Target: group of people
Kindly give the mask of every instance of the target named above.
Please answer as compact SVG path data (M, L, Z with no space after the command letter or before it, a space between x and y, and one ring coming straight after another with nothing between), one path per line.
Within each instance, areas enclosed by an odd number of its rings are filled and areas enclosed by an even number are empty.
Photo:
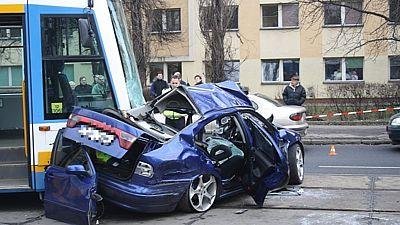
M286 86L282 94L285 105L296 105L301 106L305 102L306 96L306 92L304 87L300 84L299 79L299 75L296 73L292 73L290 83ZM160 70L152 83L150 89L151 95L155 98L162 94L164 90L172 89L181 85L190 85L183 81L180 72L175 72L171 79L169 85L163 78L163 74ZM202 76L198 75L194 75L195 85L203 84ZM357 75L354 70L352 74L352 79L358 79Z
M107 87L105 79L106 78L102 75L95 75L94 77L94 81L93 85L88 84L85 76L81 76L79 79L79 85L77 85L74 89L73 87L74 85L71 81L70 84L74 91L76 95L88 95L92 94L97 95L101 95L106 96L107 94Z
M155 98L161 95L165 89L166 90L167 90L175 88L181 85L185 85L189 86L190 84L182 80L182 77L180 72L175 72L172 76L169 84L164 80L164 76L162 72L158 70L158 72L150 87L150 92L152 97ZM195 85L203 84L202 78L199 74L194 76L195 81Z

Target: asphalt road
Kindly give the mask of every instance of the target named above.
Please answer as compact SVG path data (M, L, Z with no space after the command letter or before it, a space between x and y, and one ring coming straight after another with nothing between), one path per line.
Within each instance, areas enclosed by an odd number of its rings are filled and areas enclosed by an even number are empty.
M245 194L218 202L212 209L204 213L192 214L177 212L166 214L153 214L133 213L106 203L106 211L99 224L183 224L187 225L206 224L261 224L328 225L332 224L351 225L362 225L366 224L377 225L400 225L400 164L400 148L389 145L377 145L373 146L361 145L335 145L337 156L328 156L330 146L326 145L318 146L306 146L305 182L297 192L285 191L268 195L264 207L260 209L255 208L253 200ZM31 225L64 224L45 217L42 204L38 199L36 194L30 194L0 195L0 225L11 225L24 224Z
M330 149L330 145L307 145L305 148L305 174L315 173L326 174L363 174L368 175L372 174L377 175L400 175L400 146L388 145L334 145L336 154L335 156L329 156Z

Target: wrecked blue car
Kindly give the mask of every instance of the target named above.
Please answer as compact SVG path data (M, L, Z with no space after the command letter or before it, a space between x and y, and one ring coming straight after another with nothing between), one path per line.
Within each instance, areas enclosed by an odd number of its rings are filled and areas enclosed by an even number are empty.
M152 213L173 211L177 208L185 211L202 212L210 209L216 200L244 192L252 196L257 206L262 206L267 193L289 184L300 184L303 180L304 151L299 135L291 131L274 127L271 122L256 113L250 101L235 83L225 82L217 84L205 84L197 86L181 86L161 96L142 107L126 112L106 110L101 113L81 108L75 108L68 120L67 127L59 131L52 153L51 165L46 169L44 203L46 216L54 219L76 224L88 224L95 218L97 202L103 199L121 207L135 211ZM184 120L184 127L178 127L167 120Z

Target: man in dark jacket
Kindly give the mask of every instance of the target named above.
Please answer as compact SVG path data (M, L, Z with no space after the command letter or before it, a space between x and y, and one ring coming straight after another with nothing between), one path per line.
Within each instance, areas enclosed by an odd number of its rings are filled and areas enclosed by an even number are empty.
M300 106L305 102L306 96L306 92L303 86L299 84L299 77L297 74L293 74L295 75L292 75L290 84L287 86L285 88L282 95L283 95L283 99L286 105L296 105Z
M156 98L157 97L162 94L162 90L169 88L168 83L164 80L163 79L163 74L160 72L159 71L156 77L152 83L151 86L150 90L152 97Z
M80 82L80 84L75 87L75 93L79 95L90 95L92 91L92 86L88 84L87 83L86 78L85 76L81 76L79 80Z

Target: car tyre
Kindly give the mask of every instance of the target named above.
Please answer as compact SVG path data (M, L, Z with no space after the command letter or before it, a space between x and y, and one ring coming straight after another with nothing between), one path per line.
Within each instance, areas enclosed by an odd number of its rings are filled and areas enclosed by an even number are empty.
M178 208L185 212L204 212L210 209L214 203L217 196L217 182L216 178L212 175L200 175L195 179L191 182L188 188L185 192L179 203Z
M298 185L302 183L304 179L304 153L301 146L299 144L295 144L288 148L288 154L289 168L290 170L289 175L290 173L289 181L289 185Z

